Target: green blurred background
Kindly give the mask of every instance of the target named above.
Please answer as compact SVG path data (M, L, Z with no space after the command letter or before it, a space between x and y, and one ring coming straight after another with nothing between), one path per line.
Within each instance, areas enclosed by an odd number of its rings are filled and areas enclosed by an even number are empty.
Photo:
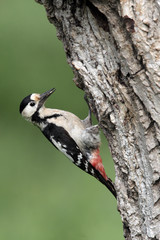
M33 92L41 93L54 87L58 90L55 93L47 102L48 106L72 111L82 119L86 117L88 110L86 104L83 99L83 92L77 88L72 80L73 76L71 69L67 64L62 44L57 38L55 28L48 22L44 8L32 0L17 0L13 1L1 0L0 9L0 105L1 109L0 120L0 189L1 193L0 200L0 239L3 240L73 240L95 240L100 239L123 240L122 226L116 203L113 197L105 187L92 177L84 173L69 162L69 160L56 150L52 146L42 135L40 131L29 123L22 119L19 113L19 105L22 99L27 95ZM102 136L101 154L109 176L114 180L114 169L105 138Z

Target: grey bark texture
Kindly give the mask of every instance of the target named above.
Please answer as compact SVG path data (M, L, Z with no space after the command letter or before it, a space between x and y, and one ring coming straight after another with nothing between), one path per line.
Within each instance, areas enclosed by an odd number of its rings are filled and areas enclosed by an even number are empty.
M108 140L115 166L116 177L115 181L118 197L118 209L120 212L124 228L124 235L125 239L144 240L149 239L160 240L160 0L143 0L141 1L131 0L41 0L35 0L44 5L49 21L56 26L58 38L63 42L68 62L74 71L74 81L77 86L87 93L93 111L98 120L100 126Z

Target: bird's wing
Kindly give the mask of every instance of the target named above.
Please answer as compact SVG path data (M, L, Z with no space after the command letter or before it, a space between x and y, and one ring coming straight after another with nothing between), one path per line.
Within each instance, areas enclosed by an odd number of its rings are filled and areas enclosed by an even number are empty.
M73 139L63 127L55 125L54 123L49 123L42 131L45 136L56 148L62 152L76 164L77 163L78 165L78 160L81 160L82 157L81 156L83 155L75 141ZM83 158L85 158L84 156Z
M96 178L110 190L115 197L116 195L116 194L114 186L112 182L105 179L104 178L98 170L94 168L87 158L81 151L77 144L64 128L56 125L52 123L49 123L42 131L46 138L58 149L63 153L77 166L84 171L93 176Z

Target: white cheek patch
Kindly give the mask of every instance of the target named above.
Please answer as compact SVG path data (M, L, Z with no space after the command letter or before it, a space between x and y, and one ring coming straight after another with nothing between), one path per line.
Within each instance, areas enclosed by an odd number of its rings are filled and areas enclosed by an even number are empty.
M22 112L22 116L28 119L29 118L33 115L36 110L36 104L35 107L32 107L29 105L28 104Z
M32 95L31 93L30 99L35 102L35 105L34 106L30 106L30 103L28 103L28 104L24 109L21 114L22 114L22 116L28 120L30 120L31 116L35 113L37 109L37 105L40 99L40 94L33 93Z

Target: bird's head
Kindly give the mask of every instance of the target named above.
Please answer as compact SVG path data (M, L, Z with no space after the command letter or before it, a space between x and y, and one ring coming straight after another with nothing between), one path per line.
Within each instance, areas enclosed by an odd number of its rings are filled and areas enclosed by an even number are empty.
M22 116L28 120L31 120L32 115L41 109L44 105L44 104L47 99L47 98L57 89L53 88L52 89L42 94L39 94L35 93L31 94L23 99L20 105L20 106L19 110Z

